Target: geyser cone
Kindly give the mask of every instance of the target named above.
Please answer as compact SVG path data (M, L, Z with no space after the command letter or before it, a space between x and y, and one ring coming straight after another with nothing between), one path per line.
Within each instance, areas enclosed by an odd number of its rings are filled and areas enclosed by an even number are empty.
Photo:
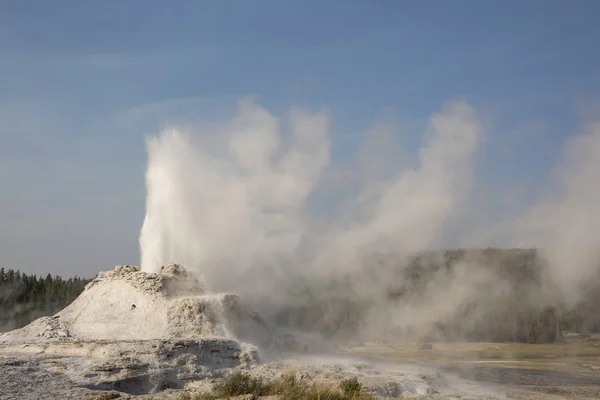
M42 318L19 330L13 331L9 335L26 338L73 338L87 340L130 340L222 338L247 340L259 346L267 344L271 334L270 329L259 316L241 305L238 296L231 294L208 294L203 282L179 265L173 264L161 267L159 273L147 273L134 266L117 266L114 271L102 272L90 283L75 301L54 316Z

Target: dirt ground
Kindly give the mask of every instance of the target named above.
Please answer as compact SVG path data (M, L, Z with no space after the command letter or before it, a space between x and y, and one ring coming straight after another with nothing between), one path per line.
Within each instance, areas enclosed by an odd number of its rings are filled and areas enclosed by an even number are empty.
M345 347L344 353L381 360L435 366L445 371L474 381L500 385L507 388L507 397L520 400L562 399L569 400L583 400L600 399L600 335L583 338L571 334L564 343L548 344L466 343L435 343L428 346L413 344L365 344L361 346Z

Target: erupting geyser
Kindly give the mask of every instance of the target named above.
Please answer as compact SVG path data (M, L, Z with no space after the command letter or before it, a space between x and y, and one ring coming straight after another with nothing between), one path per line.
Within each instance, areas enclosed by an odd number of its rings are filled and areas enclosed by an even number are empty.
M474 111L464 102L450 103L430 120L430 137L419 153L418 166L358 188L357 200L349 202L348 213L330 224L315 223L306 205L329 163L331 128L326 113L294 109L289 112L287 131L283 135L279 119L249 100L241 101L237 116L225 126L192 135L174 128L147 139L148 153L146 214L140 235L141 267L119 266L113 271L101 272L71 305L53 316L40 318L23 328L0 335L0 353L20 352L19 360L34 356L37 370L52 368L67 378L68 384L90 389L114 389L129 393L149 393L169 388L202 389L235 368L251 369L253 373L274 376L282 371L282 363L257 366L262 356L281 355L283 350L300 351L323 350L321 337L285 333L268 325L261 316L242 303L237 295L217 292L223 288L234 288L237 293L261 293L273 303L289 301L278 278L288 281L292 269L314 279L356 268L362 257L372 251L394 249L405 255L436 245L443 224L450 219L470 187L471 165L482 131ZM446 382L419 368L397 370L357 367L357 361L337 359L296 361L299 374L313 378L358 376L375 392L391 398L409 394L454 398L454 389ZM389 304L380 301L383 275L370 282L353 280L344 286L344 294L375 305L369 330L382 330L382 322L407 324L406 314L390 313ZM47 355L61 355L48 364Z
M134 266L117 266L114 271L101 272L85 289L75 301L54 316L41 318L22 328L0 335L0 343L5 342L11 347L20 345L35 353L45 354L59 351L63 357L77 357L83 351L90 355L88 360L64 363L65 371L71 380L84 386L105 389L119 388L125 382L135 382L127 391L143 393L169 387L180 387L186 382L222 375L228 368L253 365L259 361L258 346L267 349L284 344L258 314L241 304L238 297L232 294L210 294L202 281L177 264L162 266L157 273L147 273Z
M327 120L322 113L312 114L298 110L291 113L290 124L295 142L285 154L275 157L279 144L277 120L263 109L243 100L238 117L231 124L224 148L217 143L214 152L195 146L190 135L177 130L165 131L159 136L148 139L147 210L140 237L141 267L119 266L113 271L101 272L72 304L52 317L43 317L20 329L0 335L0 342L21 343L42 353L55 351L58 345L65 356L80 354L82 345L91 356L86 362L64 364L70 379L89 387L110 389L130 385L129 392L144 392L182 386L186 382L221 376L227 368L255 365L262 354L271 350L309 348L308 343L299 344L291 335L278 333L257 313L241 303L236 294L210 292L201 277L226 265L251 267L258 258L277 260L279 256L292 254L300 241L302 229L302 208L329 156ZM180 264L192 266L192 272L185 270ZM216 156L221 149L225 152L224 158ZM231 279L236 275L224 273Z
M327 115L323 112L314 112L298 109L291 109L287 123L289 136L282 136L280 120L250 100L244 100L239 103L238 113L233 120L216 128L205 130L199 128L193 133L176 128L165 130L160 135L147 138L148 164L146 175L147 193L145 218L140 236L141 266L143 271L154 272L164 263L177 262L200 273L213 286L215 274L229 281L238 279L239 273L259 265L275 265L295 256L307 229L306 201L315 188L329 160L330 148L330 129ZM237 282L227 286L236 288Z

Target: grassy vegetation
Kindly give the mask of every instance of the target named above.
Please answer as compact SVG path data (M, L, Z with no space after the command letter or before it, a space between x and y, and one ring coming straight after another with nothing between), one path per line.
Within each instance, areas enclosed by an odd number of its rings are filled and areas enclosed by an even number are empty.
M282 377L271 380L266 380L241 372L237 372L229 375L218 385L214 393L207 393L194 396L186 395L182 396L179 400L210 400L220 398L227 398L245 395L250 395L258 397L265 396L277 396L283 400L373 400L373 396L363 390L362 384L355 378L345 379L337 386L299 380L294 372L285 373Z
M84 400L111 400L120 399L124 397L122 393L116 392L106 392L108 393L103 393L91 395L84 398Z

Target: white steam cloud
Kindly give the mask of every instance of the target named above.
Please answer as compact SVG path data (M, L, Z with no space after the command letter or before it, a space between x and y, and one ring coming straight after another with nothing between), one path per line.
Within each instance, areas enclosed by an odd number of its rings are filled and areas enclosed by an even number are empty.
M436 245L445 223L455 215L471 186L472 159L478 145L481 129L474 111L464 102L447 103L442 112L431 117L426 145L419 152L419 164L384 181L366 183L357 200L340 221L332 221L325 231L309 225L307 202L329 162L331 132L328 117L324 112L313 113L300 109L291 109L287 123L293 141L284 149L280 120L248 99L239 103L238 115L222 128L199 134L172 129L148 140L149 163L147 173L147 212L140 238L143 270L153 271L166 262L177 261L210 275L213 267L239 272L257 262L294 260L302 244L318 236L320 244L312 250L313 260L321 270L325 262L331 268L346 267L368 251L385 250L408 254ZM224 152L207 139L219 134L226 142ZM203 139L200 143L194 142L195 137Z
M600 268L600 200L600 121L593 121L585 126L583 132L570 138L564 147L562 157L551 173L555 181L551 193L529 210L524 217L508 228L523 242L540 248L548 262L548 275L561 291L560 295L570 302L577 301L581 288Z
M249 99L240 100L237 115L230 121L217 127L182 130L175 127L147 140L149 158L147 172L147 211L140 237L142 270L154 271L167 262L181 263L203 275L214 290L230 290L269 297L271 302L298 302L287 297L285 282L295 276L323 282L361 271L366 255L392 252L400 260L416 253L441 248L450 226L469 210L469 201L475 188L474 161L484 132L474 109L463 101L449 102L431 118L415 163L397 160L406 167L381 173L389 160L404 155L401 148L389 148L394 140L382 141L359 151L362 170L354 171L355 177L367 177L351 200L339 204L339 210L329 218L315 217L309 206L309 199L324 181L322 177L330 171L331 125L327 112L292 108L282 120ZM548 261L547 276L567 295L576 299L580 285L598 269L600 238L595 232L600 223L600 188L596 174L600 169L600 123L592 123L583 134L574 137L566 146L563 159L556 167L557 190L524 215L492 230L513 240L540 248ZM440 272L424 290L417 304L389 304L384 287L399 276L391 269L378 270L368 278L350 280L344 288L346 294L376 305L368 323L375 328L406 325L425 326L452 315L460 306L508 289L497 274L481 267L476 255L464 260L451 272ZM386 160L381 158L382 142L385 148ZM384 140L389 132L383 128Z
M352 259L374 251L396 252L405 256L438 245L445 224L461 210L460 202L467 198L472 182L472 162L482 134L481 128L473 109L463 101L446 104L441 112L431 117L427 141L419 152L418 165L401 171L390 179L380 182L367 182L345 225L329 235L330 241L321 254L327 255L327 265L334 265L344 256L346 267ZM376 160L378 155L372 153L371 158ZM358 220L354 219L357 215L362 217Z
M176 129L167 130L159 136L148 139L149 163L147 173L147 212L140 237L142 268L147 271L154 271L166 262L179 262L211 278L223 277L232 280L259 262L281 262L295 253L306 231L306 202L329 161L330 145L330 127L326 113L295 109L290 110L288 121L291 143L284 148L280 120L249 100L242 100L239 105L238 115L223 127L196 135ZM214 135L219 135L219 143L215 143Z

